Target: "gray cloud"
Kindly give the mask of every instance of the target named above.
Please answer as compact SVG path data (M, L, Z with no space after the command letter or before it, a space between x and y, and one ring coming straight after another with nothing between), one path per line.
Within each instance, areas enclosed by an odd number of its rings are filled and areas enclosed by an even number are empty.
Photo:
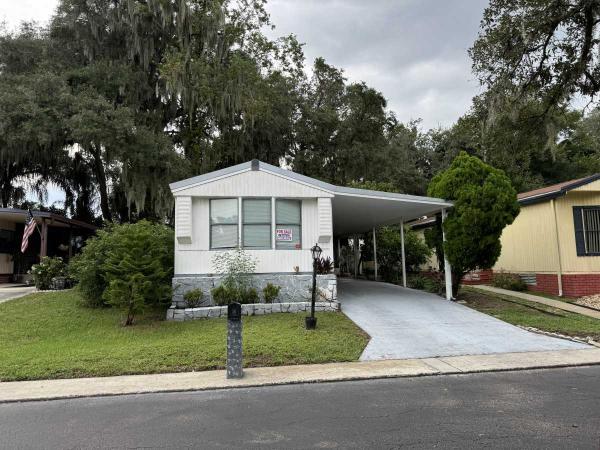
M475 40L486 0L307 0L271 0L267 6L278 35L293 33L304 43L307 61L322 55L330 64L343 68L350 81L363 81L381 91L388 100L390 108L404 121L421 118L425 128L450 125L468 109L472 98L480 89L471 72L467 50Z

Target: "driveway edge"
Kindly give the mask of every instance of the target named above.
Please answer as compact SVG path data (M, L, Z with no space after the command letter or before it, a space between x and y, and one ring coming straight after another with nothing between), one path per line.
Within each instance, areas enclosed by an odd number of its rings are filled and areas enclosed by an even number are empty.
M592 349L454 356L422 359L390 360L254 368L245 369L245 377L237 380L225 379L225 370L177 373L70 379L0 382L0 403L140 394L212 390L293 384L330 382L375 379L443 375L584 366L600 365L600 348Z

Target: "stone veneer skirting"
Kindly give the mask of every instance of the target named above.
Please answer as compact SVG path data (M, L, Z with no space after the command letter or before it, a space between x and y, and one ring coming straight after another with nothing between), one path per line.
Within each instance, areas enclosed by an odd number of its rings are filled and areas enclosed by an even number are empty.
M269 283L281 287L277 303L293 303L311 301L312 274L278 273L256 274L248 275L252 287L256 289L262 302L264 301L262 290ZM172 280L173 294L171 308L187 308L183 295L188 291L199 288L203 293L203 301L200 306L205 307L214 306L211 290L221 284L224 279L224 275L176 275ZM317 275L317 301L333 302L337 300L337 277L333 274Z
M242 305L242 315L250 316L255 315L262 315L274 313L290 313L309 312L311 307L310 302L290 302L288 303L258 304L246 304ZM209 307L188 308L180 309L174 307L168 308L166 320L183 321L206 318L214 318L227 317L227 306L213 306ZM336 301L329 301L325 302L315 302L315 311L330 311L334 312L340 310L340 304Z

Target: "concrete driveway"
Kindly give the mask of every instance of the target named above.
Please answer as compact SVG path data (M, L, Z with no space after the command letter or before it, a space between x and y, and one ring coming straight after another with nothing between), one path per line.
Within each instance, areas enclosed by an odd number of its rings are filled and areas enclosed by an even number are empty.
M21 297L33 292L35 292L35 287L13 284L0 284L0 303Z
M344 313L372 337L360 360L420 358L446 356L589 348L589 346L561 339L531 333L457 303L448 301L435 295L386 283L346 279L338 279L338 296Z

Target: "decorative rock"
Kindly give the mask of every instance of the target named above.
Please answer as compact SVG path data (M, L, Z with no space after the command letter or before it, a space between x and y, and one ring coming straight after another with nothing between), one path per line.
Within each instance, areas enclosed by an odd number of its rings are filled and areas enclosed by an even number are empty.
M254 274L249 276L250 285L260 293L267 284L271 283L280 287L279 301L283 303L311 301L312 275L307 273L297 274L292 273L274 274L266 274ZM190 290L199 289L203 292L203 301L202 306L210 306L214 304L212 297L211 290L221 284L224 277L220 275L197 275L193 276L181 276L172 278L172 306L179 308L186 308L186 303L182 296ZM337 277L333 274L317 275L317 293L320 298L329 301L335 301L337 297Z
M216 307L209 307L207 308L208 312L208 317L220 317L222 312L222 307L218 306L214 306Z
M242 315L248 316L255 315L261 315L275 313L301 313L310 311L310 302L289 302L285 303L263 304L246 304L242 305ZM205 318L218 318L227 316L227 306L213 306L209 307L187 308L183 309L169 308L166 315L167 320L184 321ZM332 302L316 302L315 307L315 311L330 311L335 312L341 310L339 302L334 301Z

